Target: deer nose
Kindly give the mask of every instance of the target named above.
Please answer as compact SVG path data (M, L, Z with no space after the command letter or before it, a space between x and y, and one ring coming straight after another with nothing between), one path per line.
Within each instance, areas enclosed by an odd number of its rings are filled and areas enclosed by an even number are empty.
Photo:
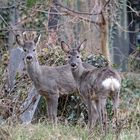
M77 65L75 63L71 63L71 66L74 67Z
M27 56L26 59L31 60L32 58L32 56Z

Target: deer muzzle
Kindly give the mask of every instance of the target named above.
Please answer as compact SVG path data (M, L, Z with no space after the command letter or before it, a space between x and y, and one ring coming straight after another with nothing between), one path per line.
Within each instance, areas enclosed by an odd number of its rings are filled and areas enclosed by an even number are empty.
M33 57L31 56L27 56L26 59L28 61L32 61L33 59Z
M70 64L72 69L74 70L77 69L77 64L76 63L72 63Z

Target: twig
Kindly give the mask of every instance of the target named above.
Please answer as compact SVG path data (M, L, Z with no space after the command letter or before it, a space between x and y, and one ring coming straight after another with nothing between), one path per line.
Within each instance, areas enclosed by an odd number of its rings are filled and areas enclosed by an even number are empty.
M136 33L140 32L140 28L135 30L136 31L131 31L126 29L122 26L116 21L113 22L123 31L129 33Z

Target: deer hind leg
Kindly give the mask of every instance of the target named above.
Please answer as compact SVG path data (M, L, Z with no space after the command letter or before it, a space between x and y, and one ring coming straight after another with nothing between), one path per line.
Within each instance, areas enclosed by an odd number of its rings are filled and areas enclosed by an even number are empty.
M87 102L88 112L88 126L90 130L92 127L92 113L91 102L89 101Z
M97 108L99 116L99 121L101 129L101 132L103 132L103 123L102 110L102 102L101 101L103 100L100 99L96 101Z
M116 92L115 93L113 97L113 108L114 116L116 119L116 126L118 126L118 113L119 99L119 92L118 91Z
M57 114L58 100L58 96L56 95L52 95L51 97L47 98L47 104L48 118L51 123L57 124Z
M105 135L107 132L107 114L106 103L106 99L102 99L101 102L101 107L102 105L101 109L102 107L102 113L103 117L101 118L103 118L103 122L105 129Z

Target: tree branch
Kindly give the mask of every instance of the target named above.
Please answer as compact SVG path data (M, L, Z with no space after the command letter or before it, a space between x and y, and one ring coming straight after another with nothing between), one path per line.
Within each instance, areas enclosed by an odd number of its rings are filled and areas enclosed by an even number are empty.
M67 7L66 7L63 5L59 3L54 3L57 5L67 10L76 14L89 15L89 16L92 15L97 15L102 13L96 13L92 14L94 13L82 12L76 11Z

